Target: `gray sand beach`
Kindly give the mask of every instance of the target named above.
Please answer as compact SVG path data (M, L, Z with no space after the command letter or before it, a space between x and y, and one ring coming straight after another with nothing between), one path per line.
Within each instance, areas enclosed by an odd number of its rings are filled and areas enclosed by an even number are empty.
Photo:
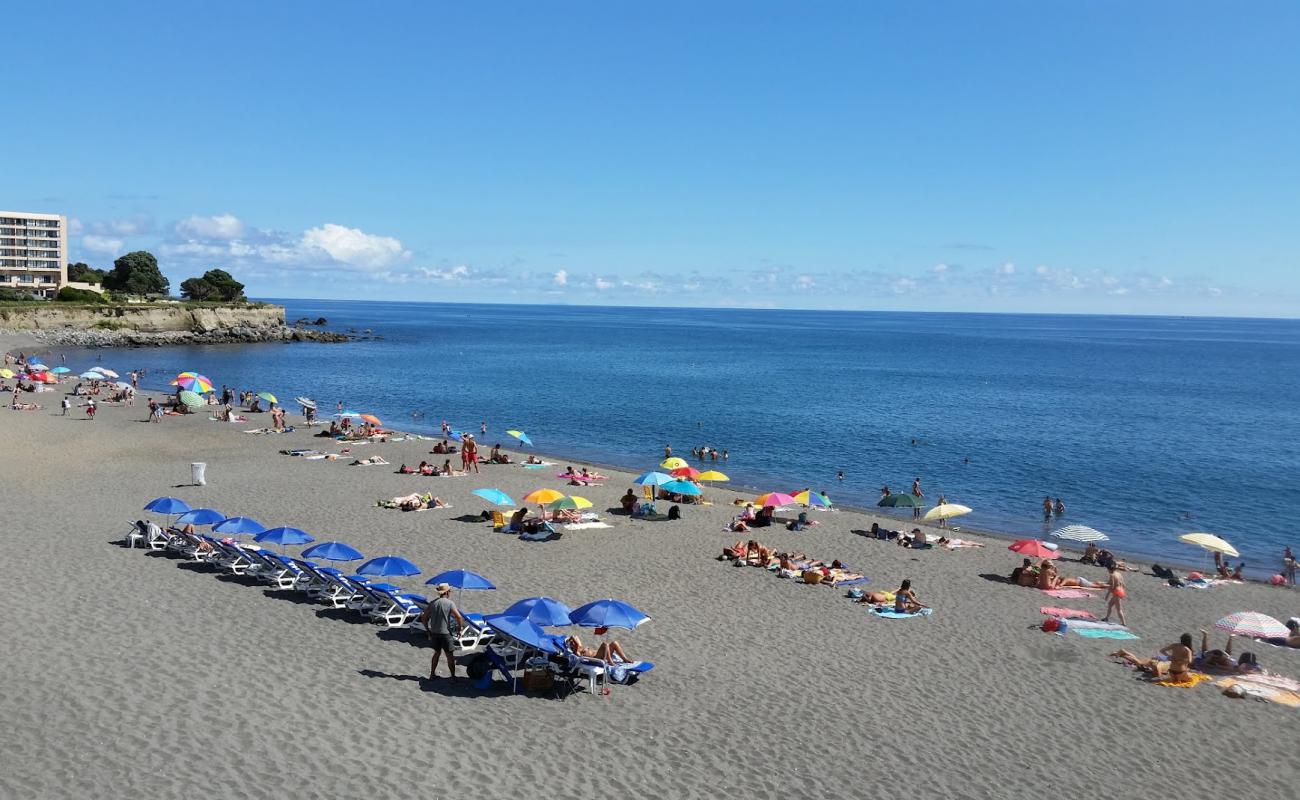
M470 490L495 486L517 498L540 486L570 491L551 469L485 464L479 476L438 478L393 474L398 464L432 460L429 440L354 446L354 456L383 455L391 467L286 457L280 449L342 446L301 429L286 435L244 435L243 428L189 415L146 425L144 407L104 407L92 423L79 408L60 418L57 394L46 393L43 412L0 411L5 448L0 478L8 521L0 552L11 607L4 624L0 797L341 797L359 795L521 797L864 797L902 793L939 798L1138 796L1224 791L1245 796L1295 797L1296 708L1224 697L1212 684L1189 689L1152 685L1106 655L1121 646L1145 655L1234 611L1255 610L1282 619L1300 613L1296 592L1252 583L1198 590L1169 588L1147 574L1129 574L1127 611L1136 642L1059 636L1039 631L1041 605L1103 611L1101 599L1060 600L982 577L1006 575L1020 560L995 538L979 549L914 551L858 535L873 519L860 513L816 512L819 525L800 533L774 527L752 533L770 546L843 560L871 578L870 588L892 590L906 577L936 613L925 619L879 620L835 588L809 586L718 560L737 493L712 488L710 506L687 506L678 522L647 522L604 513L631 484L629 475L612 473L603 486L578 489L613 528L568 532L556 542L527 543L468 517L489 507ZM161 494L350 543L369 556L397 553L419 564L424 575L394 581L416 592L438 570L466 567L490 577L499 589L460 597L467 611L496 612L522 596L549 595L574 605L605 596L627 600L653 618L637 630L613 632L630 653L658 665L636 685L561 701L424 679L431 651L419 635L378 629L360 618L182 561L119 544L144 503ZM454 508L407 513L375 507L376 499L430 490ZM1267 669L1300 678L1300 652L1252 645ZM1063 572L1103 580L1104 571L1063 560ZM207 462L208 486L188 486L192 461Z

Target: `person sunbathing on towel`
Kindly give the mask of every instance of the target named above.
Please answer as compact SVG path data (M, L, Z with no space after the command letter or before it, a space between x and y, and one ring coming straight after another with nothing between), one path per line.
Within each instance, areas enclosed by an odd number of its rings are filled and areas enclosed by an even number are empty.
M893 601L889 593L877 591L867 591L859 598L855 602L865 603L880 606L886 605Z
M915 593L912 589L910 579L904 579L899 588L895 594L894 609L896 613L916 613L929 607L920 603Z
M1224 649L1209 649L1209 631L1201 630L1201 644L1200 651L1194 659L1194 665L1203 670L1234 673L1259 673L1263 671L1254 654L1249 652L1243 652L1239 658L1234 659L1232 652L1234 635L1229 634Z
M389 463L380 456L374 456L364 459L354 459L351 465L386 465Z
M1290 633L1286 638L1278 637L1269 638L1264 641L1274 645L1295 648L1300 648L1300 622L1297 622L1296 617L1288 620L1285 624Z
M400 466L396 474L415 474L417 470L413 469L409 467L403 463Z
M566 648L577 655L590 658L596 658L610 664L619 663L632 663L633 659L627 656L620 643L614 640L603 642L597 647L593 648L585 646L577 636L571 635L564 640Z
M539 465L543 463L537 456L529 455L525 463L535 465Z
M581 513L575 509L560 510L552 511L549 516L552 521L566 523L576 523L581 521ZM545 510L542 517L546 518Z
M1193 641L1191 633L1184 633L1180 638L1179 642L1171 644L1160 650L1160 654L1166 656L1167 660L1157 658L1143 659L1126 650L1122 649L1109 655L1113 658L1118 658L1157 679L1165 677L1178 682L1189 681L1190 669L1195 656L1192 649Z
M748 532L750 529L744 520L740 517L735 517L728 525L728 530L734 532Z
M762 545L755 540L750 540L747 544L747 552L746 561L751 565L765 567L770 563L774 555L774 549Z

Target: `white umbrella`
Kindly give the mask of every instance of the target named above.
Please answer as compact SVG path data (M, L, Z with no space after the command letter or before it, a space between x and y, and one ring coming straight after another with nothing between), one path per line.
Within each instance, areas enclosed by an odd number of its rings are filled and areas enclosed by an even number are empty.
M1079 525L1070 525L1052 532L1050 535L1058 538L1084 542L1107 541L1110 537L1103 533L1087 526Z
M1281 622L1269 616L1256 612L1245 611L1232 614L1216 622L1214 627L1232 634L1246 637L1263 639L1272 638L1287 638L1290 634L1290 630Z
M971 513L972 509L963 505L949 503L945 503L930 509L924 516L924 520L929 521L938 519L943 520L966 514Z
M95 367L88 371L97 372L109 378L116 378L120 377L118 373L109 369L101 367Z

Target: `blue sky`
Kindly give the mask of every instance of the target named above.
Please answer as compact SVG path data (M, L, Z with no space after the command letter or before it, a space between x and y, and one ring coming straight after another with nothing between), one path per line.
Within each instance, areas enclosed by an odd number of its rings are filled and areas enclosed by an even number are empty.
M57 3L41 9L42 26L57 35L10 38L5 60L22 66L22 121L4 125L0 207L63 213L74 219L71 257L102 266L129 249L150 248L174 282L214 266L226 267L260 296L668 305L1297 316L1300 294L1300 7L1292 2L1026 3L1004 3L288 3Z

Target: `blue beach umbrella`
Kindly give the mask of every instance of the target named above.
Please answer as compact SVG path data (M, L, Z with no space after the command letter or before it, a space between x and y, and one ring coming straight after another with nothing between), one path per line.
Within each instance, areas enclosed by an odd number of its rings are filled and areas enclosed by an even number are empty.
M570 615L572 623L585 627L618 627L631 630L650 620L647 615L627 603L610 598L606 598L588 603L573 610Z
M414 564L408 560L397 556L388 555L375 558L366 562L357 569L357 574L362 575L385 576L408 576L420 574L421 570Z
M58 366L49 371L55 374L63 374L71 372L69 368L62 366Z
M537 624L547 626L563 626L572 624L570 617L570 608L566 605L555 599L543 596L527 598L516 602L503 611L501 616L523 617Z
M702 493L699 486L689 481L680 480L676 480L661 485L662 490L667 492L684 495L693 496L698 496Z
M632 482L637 485L642 485L661 486L665 484L674 482L676 478L667 474L655 471L652 471L641 474Z
M351 561L360 560L364 557L362 553L343 542L325 542L311 546L302 552L303 557L331 561Z
M457 432L452 432L448 434L448 438L454 441L459 442L463 442L464 440L463 436Z
M560 653L561 649L552 636L548 634L536 623L526 618L503 613L488 616L484 619L492 628L496 632L530 647L549 653Z
M214 509L206 508L197 508L184 513L176 520L177 524L192 524L200 526L214 525L226 519L226 515Z
M302 530L294 527L281 526L265 530L259 533L254 537L254 541L261 542L267 542L282 545L296 545L309 543L314 541L314 537Z
M212 528L212 532L230 535L245 534L258 534L263 532L267 529L260 522L248 517L237 516L224 519L215 524Z
M191 506L183 500L168 496L164 496L152 500L144 506L143 510L167 515L184 514L192 510Z
M457 569L443 572L438 574L426 581L427 585L435 585L439 583L446 583L454 588L466 590L493 590L497 588L487 578L471 571Z
M499 489L491 488L474 489L471 493L486 500L490 503L501 506L512 506L516 505L515 501L507 494Z

